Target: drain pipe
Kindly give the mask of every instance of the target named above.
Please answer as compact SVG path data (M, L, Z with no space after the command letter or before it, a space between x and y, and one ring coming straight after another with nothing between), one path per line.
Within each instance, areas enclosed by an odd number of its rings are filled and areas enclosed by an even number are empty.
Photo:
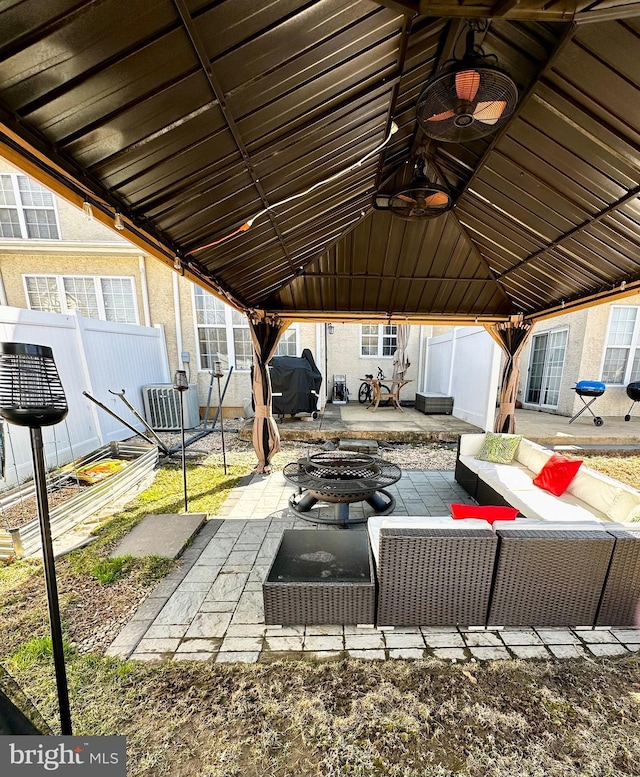
M174 314L176 335L177 357L177 363L183 367L184 365L181 360L183 349L181 318L181 311L179 293L179 278L178 274L174 272L173 275L173 292Z
M141 289L145 326L150 328L151 324L150 307L148 289L148 285L145 260L145 255L139 255L139 268Z
M330 392L328 377L328 323L324 323L324 347L325 379L325 403L328 403L330 397L329 390Z
M8 302L3 277L0 269L0 305L7 306Z
M316 323L315 327L316 343L316 354L319 356L322 350L322 329L320 324ZM323 409L326 403L321 394L318 397L322 406L317 409L319 410ZM325 376L325 382L326 380L326 374Z

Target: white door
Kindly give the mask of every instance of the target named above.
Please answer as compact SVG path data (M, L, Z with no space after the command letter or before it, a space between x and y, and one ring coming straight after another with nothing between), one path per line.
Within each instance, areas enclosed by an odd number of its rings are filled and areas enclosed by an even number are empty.
M568 330L564 329L533 336L525 403L537 405L541 408L555 409L558 405L560 387L565 358Z

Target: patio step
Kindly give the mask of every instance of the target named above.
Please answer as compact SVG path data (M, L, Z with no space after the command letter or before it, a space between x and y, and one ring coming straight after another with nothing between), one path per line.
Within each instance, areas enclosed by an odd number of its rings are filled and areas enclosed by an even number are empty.
M377 440L359 439L340 439L338 445L338 449L346 451L363 453L375 455L378 451L378 444Z

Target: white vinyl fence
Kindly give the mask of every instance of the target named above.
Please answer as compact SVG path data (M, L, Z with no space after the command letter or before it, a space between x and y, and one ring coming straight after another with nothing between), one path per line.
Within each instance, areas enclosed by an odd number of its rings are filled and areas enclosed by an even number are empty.
M500 367L500 349L483 327L455 327L449 332L426 340L425 374L423 390L427 392L438 392L454 398L453 415L485 430L493 428Z
M82 394L86 391L123 417L137 429L144 429L118 397L109 394L109 390L124 391L127 398L144 416L141 387L146 384L171 382L163 329L115 323L84 318L78 314L70 315L40 312L2 306L0 310L0 341L45 345L52 348L54 360L64 388L69 409L66 419L54 426L42 428L47 468L59 467L105 444L131 437L132 432L97 406ZM32 460L28 428L11 425L4 422L5 471L0 486L16 485L32 475Z

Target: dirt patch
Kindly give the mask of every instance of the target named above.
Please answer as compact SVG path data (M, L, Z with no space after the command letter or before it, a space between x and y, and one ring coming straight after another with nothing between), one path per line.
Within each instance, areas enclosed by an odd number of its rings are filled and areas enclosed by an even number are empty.
M65 606L62 614L70 637L77 650L81 653L93 651L104 651L132 616L139 605L150 593L155 584L143 583L129 576L105 586L87 576L71 576L63 575L61 582L61 588L65 597Z
M37 517L37 505L35 496L21 499L10 507L0 508L0 515L1 525L6 529L14 529L22 526ZM48 492L48 502L50 510L75 496L88 487L86 484L75 484L71 485L66 485Z

